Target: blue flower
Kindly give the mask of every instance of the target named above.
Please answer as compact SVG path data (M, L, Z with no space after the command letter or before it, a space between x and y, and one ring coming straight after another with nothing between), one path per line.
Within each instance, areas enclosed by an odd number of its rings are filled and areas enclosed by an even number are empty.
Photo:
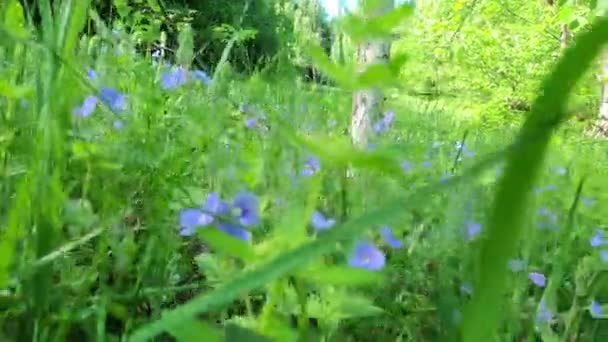
M581 200L583 204L587 207L591 207L595 204L596 200L593 198L582 196L581 195Z
M87 77L92 80L97 78L97 74L96 73L93 69L89 69L87 72Z
M381 234L384 240L390 247L395 248L401 248L403 245L402 241L398 239L394 236L391 228L387 226L382 226L381 229Z
M195 234L198 227L206 225L210 223L208 222L200 209L189 208L187 209L183 209L180 213L180 229L179 233L183 236L191 236Z
M218 226L219 229L227 234L244 241L250 241L252 237L252 233L247 230L239 227L238 226L226 223L219 223Z
M521 271L525 268L526 264L526 263L524 260L520 259L512 259L508 261L508 266L511 271L516 273Z
M567 173L567 169L563 167L556 167L554 170L557 175L562 176L566 175Z
M467 225L467 231L466 229L467 238L470 240L474 239L481 231L482 227L480 223L474 222L469 222Z
M103 102L114 111L119 111L126 110L126 96L111 88L103 87L100 91L100 100Z
M242 192L235 196L233 206L221 200L219 193L213 192L208 195L204 204L201 209L191 208L182 210L180 214L180 234L184 236L189 236L195 234L197 228L209 225L217 221L217 228L230 235L237 238L248 241L251 239L251 234L245 229L238 226L251 226L259 223L260 219L257 199L255 195L247 192ZM235 219L239 221L238 223L231 221L234 217L230 215L233 208L240 210Z
M590 243L591 247L596 248L607 243L605 239L604 238L602 230L596 229L595 233L591 239L590 238Z
M395 113L393 111L389 111L385 113L383 117L374 124L374 129L377 133L381 133L389 129L393 122L395 117Z
M537 272L530 272L528 276L530 280L531 281L536 285L542 288L544 288L546 285L546 278L544 274Z
M376 246L369 242L360 242L355 246L354 250L348 259L348 263L350 267L357 268L361 268L366 269L372 271L377 271L381 269L385 266L386 259L384 253L376 247Z
M335 220L330 218L326 218L323 214L318 211L314 211L312 214L311 219L311 224L316 231L319 231L326 230L332 227L336 222Z
M257 120L254 118L248 118L245 122L245 126L249 128L255 128L257 125Z
M604 250L600 252L600 260L604 262L608 262L608 250Z
M405 160L407 161L403 161L400 165L402 170L406 173L410 173L413 169L413 164L409 161Z
M594 318L602 318L603 316L602 307L599 302L598 302L595 300L593 300L590 305L589 308L590 315Z
M424 161L422 164L423 167L428 169L429 168L433 167L432 166L432 162L430 161Z
M307 158L303 169L300 173L304 176L311 176L318 172L320 169L320 160L316 157L311 155Z
M187 79L187 72L185 68L182 67L178 67L174 70L170 70L166 72L161 75L161 87L166 90L174 89L186 83Z
M207 73L201 70L194 70L192 73L192 77L195 79L200 80L207 86L209 86L210 85L212 80L211 79L207 74Z
M538 311L536 317L536 321L539 323L546 323L550 322L553 318L553 314L546 306L544 299L540 302Z
M240 209L239 218L240 224L246 227L256 225L260 223L259 206L258 199L254 194L247 192L241 192L235 196L233 203L233 207Z
M120 120L117 120L113 122L113 128L119 130L123 128L124 128L124 122Z
M98 98L94 96L90 95L85 98L82 105L73 109L73 114L84 118L90 116L95 109L97 104Z

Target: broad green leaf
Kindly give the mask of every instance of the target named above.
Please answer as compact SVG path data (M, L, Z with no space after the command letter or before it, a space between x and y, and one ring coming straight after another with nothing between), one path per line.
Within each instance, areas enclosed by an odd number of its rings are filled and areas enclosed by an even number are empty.
M330 57L326 55L325 51L317 45L309 44L307 48L308 53L317 68L326 75L332 78L340 85L346 88L353 88L355 83L353 77L354 73L354 69L344 66L337 65L331 61Z
M270 342L269 339L249 329L245 328L233 323L228 323L225 328L225 342L239 342L243 341L260 342Z
M354 295L350 295L346 300L342 300L339 305L341 319L342 318L367 317L382 314L384 310L374 305L371 299L365 297Z
M204 341L215 342L219 342L224 341L224 334L218 329L214 327L209 323L194 319L190 320L184 321L180 326L170 330L170 333L176 338L178 342Z
M395 176L402 176L403 173L399 165L399 162L393 159L387 154L367 152L355 149L350 143L347 138L341 137L330 137L295 135L292 139L309 150L323 160L336 165L346 166L351 165L354 167L372 171L380 171L387 172Z
M13 35L21 39L29 39L29 33L26 27L26 21L25 21L23 8L18 0L8 0L4 5L4 28L9 31Z
M302 278L308 281L321 284L340 285L350 285L354 286L368 284L376 284L382 282L384 279L383 274L378 272L374 272L362 269L352 268L345 266L330 266L328 267L321 267L317 269L310 269L301 273Z
M508 282L508 268L504 267L509 259L514 256L524 228L524 213L528 200L529 191L539 172L552 133L567 117L564 108L569 95L575 85L601 50L608 39L608 18L602 18L593 24L591 30L577 37L574 47L567 49L553 71L542 84L540 92L532 107L532 112L521 129L514 148L509 152L504 175L499 182L494 205L489 217L489 222L478 261L480 270L474 288L478 290L474 292L472 300L466 308L462 328L462 341L488 341L494 336L503 312L503 301Z
M218 229L212 228L203 228L198 229L198 236L206 242L215 251L230 256L236 257L246 261L251 260L256 256L251 246L248 242L243 241L229 235Z

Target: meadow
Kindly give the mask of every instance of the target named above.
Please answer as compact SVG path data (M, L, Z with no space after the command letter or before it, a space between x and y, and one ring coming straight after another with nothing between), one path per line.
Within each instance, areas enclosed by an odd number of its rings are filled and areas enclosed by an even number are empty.
M387 87L386 111L374 121L374 136L366 151L358 150L350 145L351 91L303 81L288 68L244 75L233 70L225 57L212 71L194 66L180 66L157 51L142 51L131 34L99 25L97 35L79 35L86 8L73 5L66 16L43 16L41 36L34 40L24 23L0 26L0 155L2 160L0 190L0 341L459 341L482 341L485 319L498 322L491 339L503 341L604 341L608 336L608 232L606 228L608 159L605 140L585 134L576 123L565 122L564 104L571 82L581 75L599 49L599 34L608 31L605 20L545 72L530 113L499 124L488 124L448 99L421 99L397 87Z

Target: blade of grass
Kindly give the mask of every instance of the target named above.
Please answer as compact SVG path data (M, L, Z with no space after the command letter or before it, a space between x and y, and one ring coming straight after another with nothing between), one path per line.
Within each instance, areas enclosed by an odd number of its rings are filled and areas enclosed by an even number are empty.
M523 214L529 192L541 166L553 130L567 118L564 108L569 93L600 51L603 43L608 39L608 19L602 18L592 25L591 30L579 36L575 45L565 52L552 73L546 78L532 107L532 113L521 128L518 140L531 142L509 152L504 176L499 182L493 208L489 218L488 228L479 258L480 272L476 280L474 296L465 311L461 333L463 341L490 341L498 329L508 274L507 261L516 252L517 244L523 233Z

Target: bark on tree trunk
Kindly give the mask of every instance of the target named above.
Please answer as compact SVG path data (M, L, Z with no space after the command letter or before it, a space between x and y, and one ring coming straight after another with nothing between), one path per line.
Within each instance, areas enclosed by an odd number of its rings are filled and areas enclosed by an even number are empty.
M351 137L353 144L357 147L364 149L368 146L369 138L371 134L371 126L372 119L378 115L380 111L384 100L380 89L376 88L357 91L353 94L352 114L351 121ZM387 63L389 59L390 46L390 42L377 40L360 43L357 49L357 61L359 72L361 72L371 65L379 63ZM379 16L388 12L394 8L394 0L385 0L383 4L366 16Z
M566 49L568 44L569 36L568 24L562 24L560 30L560 46L562 50L562 51Z

